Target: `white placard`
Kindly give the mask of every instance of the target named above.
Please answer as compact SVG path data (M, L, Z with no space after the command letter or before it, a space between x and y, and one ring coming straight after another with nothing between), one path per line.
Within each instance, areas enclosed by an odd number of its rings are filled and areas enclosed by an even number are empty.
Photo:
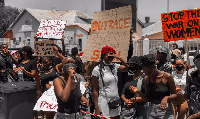
M45 38L49 39L47 38L56 39L61 39L63 34L66 22L67 21L57 20L46 20L42 19L40 23L40 26L39 26L37 34L37 38Z

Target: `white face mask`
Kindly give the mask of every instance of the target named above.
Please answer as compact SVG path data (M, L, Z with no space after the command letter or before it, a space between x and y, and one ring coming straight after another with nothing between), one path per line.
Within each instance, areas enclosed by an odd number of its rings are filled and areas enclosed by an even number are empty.
M195 59L194 63L197 68L200 69L200 59Z
M109 64L107 64L103 59L103 63L106 65L113 65L113 62L112 62Z

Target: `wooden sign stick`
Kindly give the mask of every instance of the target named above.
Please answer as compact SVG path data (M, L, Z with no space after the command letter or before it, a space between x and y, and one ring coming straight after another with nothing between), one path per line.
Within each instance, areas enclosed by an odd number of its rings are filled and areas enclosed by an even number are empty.
M185 44L187 56L187 65L189 66L190 65L189 54L189 50L187 40L187 35L185 22L183 22L183 26L185 34L184 32L185 42Z
M183 22L184 34L185 40L185 44L187 56L187 67L190 65L189 54L188 44L187 41L187 35L185 22ZM187 72L186 77L187 81L185 82L187 82L189 77L188 72L189 69L187 68Z

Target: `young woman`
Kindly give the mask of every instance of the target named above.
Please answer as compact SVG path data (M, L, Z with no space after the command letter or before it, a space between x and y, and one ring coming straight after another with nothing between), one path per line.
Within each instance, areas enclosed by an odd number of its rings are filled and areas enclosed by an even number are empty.
M118 89L117 85L118 81L117 72L120 71L127 71L128 69L128 65L127 65L125 60L117 55L114 49L108 46L106 46L102 48L101 53L100 64L94 68L94 69L92 72L93 92L95 109L95 114L101 115L99 114L101 114L106 117L110 118L119 119L120 117L121 106L119 106L119 102L121 102L121 100L118 93ZM124 65L117 64L112 62L114 58L119 59L122 63Z
M173 106L174 110L174 115L175 119L183 119L185 118L188 105L187 102L188 101L184 98L185 96L186 81L187 71L185 71L185 67L184 62L182 59L177 59L176 62L175 67L176 65L176 71L173 71L172 74L173 77L175 82L176 88L178 95L176 100L172 101ZM177 113L178 111L178 116ZM177 118L176 117L177 114Z
M23 77L24 81L33 81L34 75L36 72L37 68L37 64L35 60L33 59L33 55L32 55L33 53L32 48L29 46L25 46L19 51L21 51L20 54L20 61L22 62L19 62L18 68L15 68L15 74L16 72L16 75L19 70L23 71Z
M76 67L74 59L71 57L67 57L63 59L62 63L63 67L63 71L64 71L63 75L53 80L54 90L57 98L58 106L57 115L57 119L81 119L80 115L78 115L78 109L81 101L82 104L88 106L89 104L86 98L81 94L80 87L80 77L75 75L76 72L75 71Z
M44 91L47 91L51 86L51 81L52 83L54 79L58 77L57 71L56 70L52 65L52 59L49 57L43 57L42 60L42 66L39 74L40 76L40 80L38 80L38 77L36 81L37 81L37 95L38 97L44 93ZM41 110L45 112L42 112L42 115L43 119L45 114L46 116L46 118L49 119L53 119L55 114L55 112L51 111Z
M149 108L147 118L150 119L174 119L173 113L173 109L171 103L169 103L169 102L177 97L175 83L171 74L156 69L155 64L155 56L152 54L148 54L150 55L146 55L142 56L141 60L143 69L143 71L145 74L146 75L144 79L145 81L145 94L144 94L135 87L134 86L130 86L130 90L135 93L137 93L142 97L136 97L136 102L142 102L147 101L151 102L151 104Z
M138 89L143 93L145 92L144 84L144 80L145 74L142 73L141 70L142 69L140 57L136 56L132 56L128 62L129 65L128 70L132 75L129 75L128 80L129 82L126 83L122 92L121 98L125 103L124 107L122 108L121 117L119 118L124 119L143 119L147 119L147 110L146 103L144 102L137 102L137 104L136 105L134 101L137 96L135 93L133 93L129 90L130 86L134 86Z

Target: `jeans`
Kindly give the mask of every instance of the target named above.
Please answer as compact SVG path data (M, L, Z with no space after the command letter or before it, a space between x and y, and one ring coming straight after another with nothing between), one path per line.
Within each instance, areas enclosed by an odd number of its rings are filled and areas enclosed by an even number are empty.
M171 103L168 103L167 110L165 111L161 111L159 107L160 104L155 104L151 103L148 111L148 119L174 119L174 115L172 114L174 114L173 109Z

